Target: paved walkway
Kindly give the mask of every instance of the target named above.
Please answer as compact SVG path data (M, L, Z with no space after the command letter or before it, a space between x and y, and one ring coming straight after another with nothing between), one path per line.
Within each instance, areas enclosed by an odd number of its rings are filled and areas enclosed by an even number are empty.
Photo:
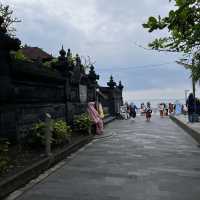
M180 128L167 118L161 119L157 116L153 116L152 122L146 122L143 118L139 117L134 121L130 120L126 121L116 121L106 127L106 132L109 136L94 141L84 149L71 158L66 160L66 164L24 194L19 200L114 200L200 200L200 150L194 140Z

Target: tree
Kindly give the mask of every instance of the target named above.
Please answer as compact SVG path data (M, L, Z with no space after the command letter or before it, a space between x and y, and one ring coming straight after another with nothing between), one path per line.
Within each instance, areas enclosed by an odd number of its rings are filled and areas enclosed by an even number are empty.
M16 29L15 28L13 25L16 23L21 22L21 20L15 17L12 17L13 13L13 10L10 9L9 5L3 5L1 2L0 5L0 16L3 17L4 21L5 22L1 25L6 28L9 35L14 36L15 36Z
M170 11L166 17L162 18L160 16L156 17L149 17L147 23L143 24L143 27L148 29L150 33L156 30L168 29L169 33L170 33L169 37L158 38L148 45L153 49L158 50L163 50L175 52L179 52L190 53L198 51L200 46L200 0L173 0L176 3L176 9ZM171 2L172 0L168 0Z
M200 0L174 0L176 8L168 13L168 16L161 18L160 16L156 17L149 17L147 23L143 24L143 27L148 29L149 32L152 32L156 30L168 29L169 33L169 37L157 38L149 44L149 48L160 51L179 52L185 53L187 57L187 61L184 62L180 61L179 64L182 63L188 69L190 69L192 78L195 83L200 79ZM173 0L169 0L170 3Z

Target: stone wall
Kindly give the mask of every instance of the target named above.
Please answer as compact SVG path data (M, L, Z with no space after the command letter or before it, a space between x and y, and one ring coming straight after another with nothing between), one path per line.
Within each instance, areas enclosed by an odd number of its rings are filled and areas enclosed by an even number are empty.
M23 61L12 59L10 56L6 57L0 57L0 63L3 59L2 65L6 66L9 70L5 77L0 71L1 81L5 81L0 91L0 137L6 137L14 139L19 139L24 136L26 129L44 118L44 113L50 113L53 118L58 119L63 119L71 123L75 114L76 115L86 112L87 104L89 100L95 101L95 93L97 84L96 81L97 76L93 77L91 73L85 74L84 70L81 71L82 64L79 62L79 58L77 55L77 61L70 69L68 59L64 54L59 57L58 61L51 69L46 68L42 63ZM4 90L3 86L10 89L8 90ZM62 56L63 61L59 60ZM4 49L0 49L0 51L4 51Z
M121 80L117 86L116 82L113 79L113 78L111 75L109 83L108 81L107 84L108 87L99 87L100 92L99 93L99 100L102 104L104 108L108 109L109 113L114 116L115 115L119 114L120 110L120 106L124 105L123 104L123 95L122 97L123 87L125 87L121 84Z
M72 55L69 48L67 54L63 48L62 48L56 62L47 67L43 63L17 59L11 56L10 52L20 50L20 41L17 39L11 38L1 26L2 21L0 19L0 86L0 137L6 137L18 140L26 134L26 129L44 118L44 113L50 113L52 117L56 119L60 118L65 120L69 123L72 123L74 115L77 115L86 112L87 104L90 101L96 101L96 88L99 87L97 81L99 77L94 70L94 66L90 65L90 70L88 74L85 73L84 66L82 65L80 57L76 54L76 61L72 61ZM113 115L117 113L122 97L122 88L110 86L101 90L108 96L107 100L102 99L102 104L109 107L109 112Z

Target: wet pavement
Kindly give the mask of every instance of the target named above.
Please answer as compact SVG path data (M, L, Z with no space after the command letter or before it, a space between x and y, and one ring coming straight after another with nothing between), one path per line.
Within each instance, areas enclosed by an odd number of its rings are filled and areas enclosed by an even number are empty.
M200 148L197 147L197 143L186 133L169 119L165 118L161 119L154 115L151 122L146 122L143 117L138 117L135 121L129 120L123 120L115 121L107 126L105 132L108 136L97 139L70 158L66 160L66 163L62 167L33 187L17 200L113 200L200 200Z

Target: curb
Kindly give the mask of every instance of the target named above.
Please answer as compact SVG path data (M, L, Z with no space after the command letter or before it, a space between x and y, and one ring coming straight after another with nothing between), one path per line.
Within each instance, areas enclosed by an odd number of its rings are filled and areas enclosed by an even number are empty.
M103 120L105 126L106 125L110 123L116 119L116 117L112 116L107 116L109 117L105 117Z
M36 178L41 174L56 164L64 159L71 154L75 152L90 142L94 139L95 139L94 136L89 136L87 137L79 140L73 144L72 144L68 147L54 154L50 157L46 157L20 172L19 172L11 177L9 177L2 181L0 181L0 199L2 199L6 197L11 193L20 188L24 186L32 180ZM116 117L113 117L109 116L104 119L104 124L106 125L110 123L116 119Z
M105 134L93 136L95 137L93 139L95 140L107 138L114 136L114 133L112 132L109 134L107 134L103 135Z
M199 132L194 129L190 127L186 124L184 123L180 120L173 116L170 116L170 119L177 124L177 125L183 129L190 135L198 142L199 145L200 143L200 132Z
M4 198L12 192L21 187L27 184L28 182L37 177L42 173L57 163L76 151L93 140L93 136L89 136L87 137L79 140L73 144L66 148L53 155L51 158L45 158L40 161L36 162L36 163L11 177L4 179L6 180L0 181L0 199Z

